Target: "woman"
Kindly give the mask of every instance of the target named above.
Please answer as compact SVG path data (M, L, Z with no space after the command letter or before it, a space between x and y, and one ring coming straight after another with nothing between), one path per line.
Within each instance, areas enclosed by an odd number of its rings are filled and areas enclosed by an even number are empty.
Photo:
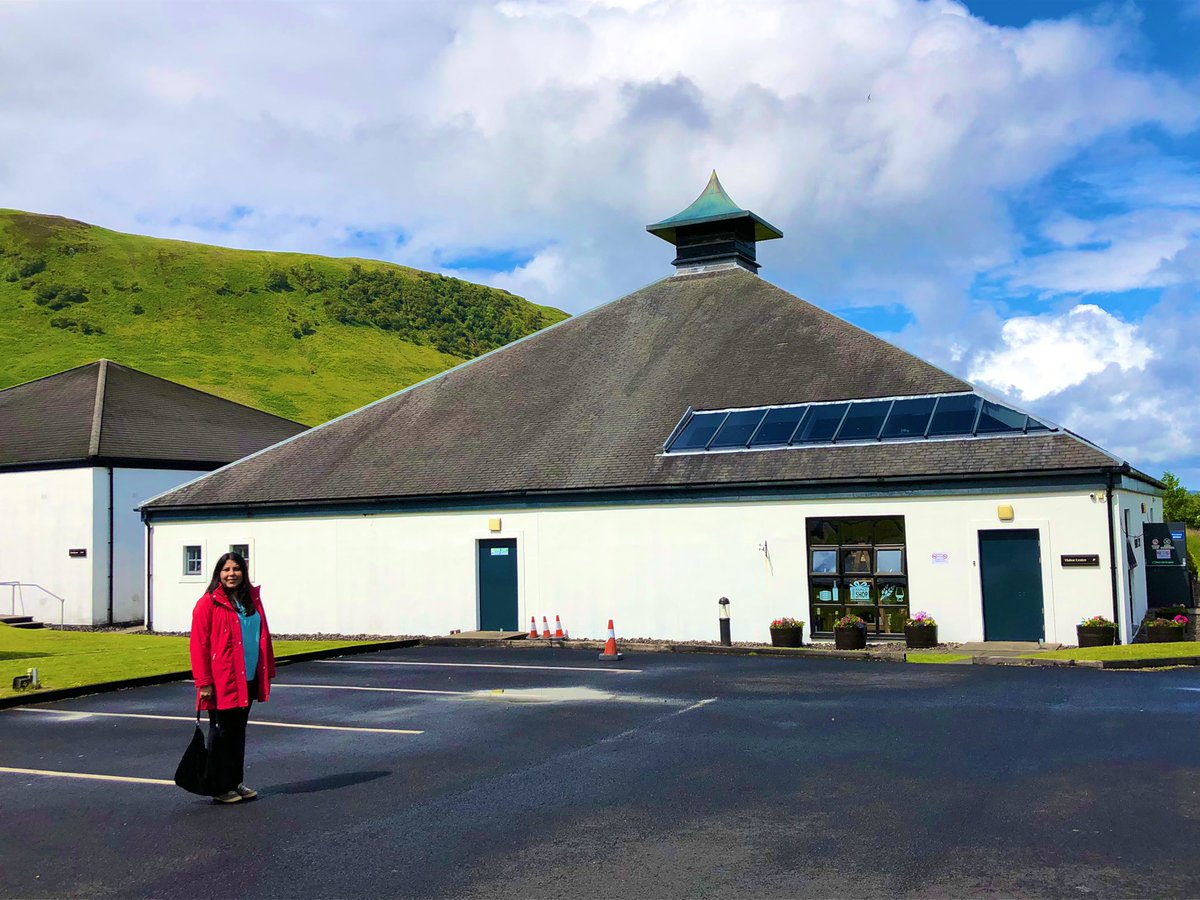
M215 802L232 803L255 798L258 794L244 784L245 732L251 703L256 699L263 703L269 698L269 681L276 674L272 642L257 586L250 585L244 558L235 551L220 556L207 590L194 607L190 644L191 664L197 692L197 709L208 709L211 736L209 771Z

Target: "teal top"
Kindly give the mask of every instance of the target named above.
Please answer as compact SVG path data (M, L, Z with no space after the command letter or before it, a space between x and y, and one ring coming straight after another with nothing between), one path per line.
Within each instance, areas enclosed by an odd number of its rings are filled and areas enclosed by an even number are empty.
M647 231L671 243L676 243L677 228L713 222L745 219L754 223L754 240L763 241L782 237L782 232L752 212L738 207L723 188L714 169L705 189L695 201L681 212L656 224L647 226Z
M247 682L254 679L258 664L261 622L261 617L256 610L247 614L238 604L234 604L240 620Z

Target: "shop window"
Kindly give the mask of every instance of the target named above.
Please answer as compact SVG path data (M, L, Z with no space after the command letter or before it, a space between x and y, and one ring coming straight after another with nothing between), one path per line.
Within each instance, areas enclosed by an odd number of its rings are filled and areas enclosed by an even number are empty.
M901 635L909 609L904 520L901 516L877 517L809 518L806 523L808 541L810 606L814 632L830 632L837 617L853 612L867 622L869 632Z

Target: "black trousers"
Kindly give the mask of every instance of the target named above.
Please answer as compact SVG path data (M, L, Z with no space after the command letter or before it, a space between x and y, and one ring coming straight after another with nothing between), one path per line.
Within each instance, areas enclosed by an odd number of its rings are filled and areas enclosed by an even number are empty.
M257 681L253 680L248 683L248 703L247 707L208 711L210 726L208 738L208 780L214 796L233 790L244 781L245 737L250 708L257 693Z

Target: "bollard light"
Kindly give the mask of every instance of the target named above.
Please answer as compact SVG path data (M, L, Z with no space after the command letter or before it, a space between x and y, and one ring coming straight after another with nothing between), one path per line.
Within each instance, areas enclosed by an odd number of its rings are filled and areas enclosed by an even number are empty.
M730 602L727 597L721 597L718 602L719 606L719 616L720 644L723 646L731 646L730 615L729 608Z

